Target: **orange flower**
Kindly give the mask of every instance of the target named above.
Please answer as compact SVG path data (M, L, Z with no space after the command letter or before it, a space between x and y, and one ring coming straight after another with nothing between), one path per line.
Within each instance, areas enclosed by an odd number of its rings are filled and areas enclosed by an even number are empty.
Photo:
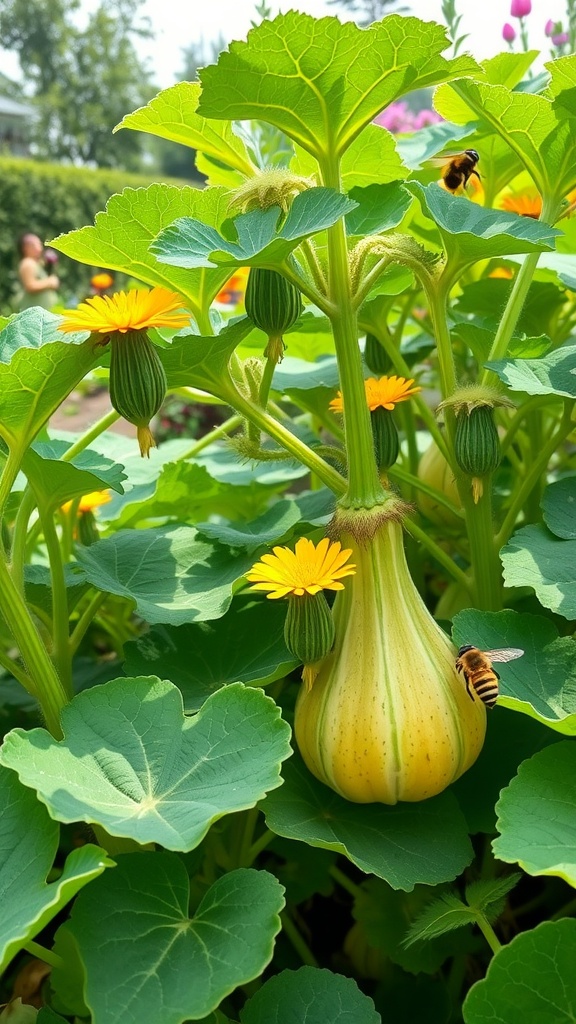
M539 219L542 208L542 201L540 195L520 194L511 194L504 197L501 202L502 209L524 216L534 219Z
M109 274L105 272L101 272L94 275L90 280L92 287L99 290L104 290L111 287L114 282L114 278Z
M118 292L111 296L95 296L79 304L77 308L63 311L64 320L59 326L59 331L72 332L83 330L106 334L115 332L142 331L149 327L161 327L178 328L188 326L190 322L189 314L172 312L185 306L181 296L162 287L155 287L151 289L136 289L126 292Z
M223 303L237 302L245 292L247 280L249 272L249 268L245 267L241 267L231 276L216 296L216 301Z
M392 411L397 403L407 400L413 395L422 390L420 386L412 387L415 379L394 376L384 376L379 379L369 378L364 382L368 408L372 411L380 407ZM343 412L343 399L340 391L330 403L330 409L334 412Z

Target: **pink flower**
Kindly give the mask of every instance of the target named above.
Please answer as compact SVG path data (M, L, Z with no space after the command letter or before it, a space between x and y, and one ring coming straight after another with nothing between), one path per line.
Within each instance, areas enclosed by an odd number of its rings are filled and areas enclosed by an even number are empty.
M516 32L513 26L509 23L505 23L502 30L502 35L505 41L509 43L512 43L516 37Z
M512 0L510 11L512 17L518 18L522 18L530 14L531 10L531 0Z
M416 114L414 118L414 129L417 130L433 124L440 123L443 119L437 112L431 109L423 109Z
M565 32L560 32L562 33L555 34L551 36L551 41L555 46L560 47L569 42L569 34Z
M550 18L546 23L544 30L547 37L551 36L555 30L557 24Z

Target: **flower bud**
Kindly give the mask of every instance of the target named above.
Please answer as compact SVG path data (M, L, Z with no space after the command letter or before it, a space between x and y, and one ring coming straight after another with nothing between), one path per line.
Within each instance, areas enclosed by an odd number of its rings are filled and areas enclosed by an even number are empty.
M281 274L265 268L252 268L249 274L245 297L246 312L256 326L268 335L268 342L264 354L276 364L282 360L284 348L283 333L292 327L302 312L302 302L299 290Z
M485 405L475 407L469 412L462 408L457 415L454 442L454 454L457 462L462 471L473 478L473 491L475 503L481 497L483 490L481 480L499 467L501 456L500 443L492 406Z
M506 42L511 43L515 40L516 36L516 32L513 26L509 23L505 23L502 29L502 34L503 38Z
M302 596L289 598L287 616L285 621L284 636L287 648L304 666L302 677L307 688L310 688L317 674L317 664L331 651L334 641L334 624L331 612L323 591L316 594L306 594Z
M386 374L392 367L392 363L386 351L377 338L373 334L367 333L366 337L364 353L364 360L369 370L379 376Z
M531 0L512 0L510 11L512 17L519 18L523 18L531 13Z
M455 669L456 650L430 615L412 581L405 560L401 524L391 518L383 523L368 543L360 544L346 537L355 559L356 573L338 593L334 604L335 646L322 663L312 689L300 691L295 713L295 734L300 751L311 773L345 798L360 803L376 802L419 801L441 792L471 766L482 748L486 724L484 704L474 696L472 701Z
M558 23L549 18L545 25L544 31L546 36L549 37L552 35L555 30Z
M399 452L399 441L398 432L393 419L393 412L378 405L370 414L376 461L380 472L384 473L396 462Z
M569 34L566 32L562 32L551 35L551 39L552 43L557 47L561 47L569 42Z

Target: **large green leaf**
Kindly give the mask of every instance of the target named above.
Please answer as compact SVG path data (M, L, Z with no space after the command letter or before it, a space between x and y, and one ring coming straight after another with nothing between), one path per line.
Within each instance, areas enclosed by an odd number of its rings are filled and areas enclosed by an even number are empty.
M220 266L273 266L283 261L304 239L329 227L355 208L356 204L331 188L309 188L296 196L285 219L279 224L282 211L278 205L265 210L257 209L237 216L233 222L237 240L231 240L214 227L196 218L182 217L160 232L151 249L160 262L185 269Z
M497 827L500 834L492 843L495 856L508 863L517 863L530 875L552 875L561 877L571 885L576 887L576 743L563 741L540 751L520 765L517 776L503 789L496 807L498 816Z
M315 1024L381 1024L381 1016L376 1012L372 1000L360 991L355 981L330 971L309 966L305 966L296 971L286 970L270 979L250 998L241 1011L241 1024Z
M532 395L555 395L572 398L576 398L576 346L564 346L539 359L507 359L486 363L487 368L492 370L514 391L522 391Z
M0 754L1 762L17 771L23 783L34 789L56 819L67 822L84 821L100 823L111 835L131 837L141 844L156 842L171 850L190 850L199 844L213 822L232 812L252 807L268 790L281 785L280 763L290 755L289 728L275 703L260 690L235 683L209 696L197 716L184 718L180 691L172 683L153 677L120 678L77 695L62 711L63 741L57 742L44 729L14 730L6 738Z
M0 805L2 809L0 820L0 894L2 906L2 925L0 931L0 971L4 968L19 951L44 928L81 888L104 871L112 862L107 859L105 852L92 844L88 844L70 854L57 880L46 885L46 877L52 869L54 858L58 849L59 827L50 817L33 792L22 785L13 771L0 766Z
M70 343L59 341L44 344L37 348L26 347L23 343L14 353L9 365L0 363L0 436L10 447L19 446L23 449L27 447L66 397L97 362L99 357L97 343L91 339L80 343ZM18 317L5 330L16 336L18 331ZM0 334L0 348L3 342Z
M523 712L561 733L576 735L576 642L570 637L559 637L555 624L544 617L507 610L496 613L467 609L454 615L453 634L454 646L471 643L483 650L494 650L509 647L521 648L525 653L521 658L495 667L501 676L499 704L510 709Z
M384 184L371 184L365 187L355 187L349 192L350 198L357 203L357 208L347 215L346 220L347 234L352 235L364 235L387 231L391 230L400 224L411 202L410 195L400 182L395 181Z
M296 502L290 499L283 499L270 506L261 516L249 522L202 522L197 524L196 528L201 535L234 549L239 548L251 553L264 546L269 546L282 540L300 520L301 516L300 510Z
M568 619L576 619L576 580L573 568L576 563L576 540L564 540L554 536L546 527L538 525L528 525L516 532L501 552L505 586L533 587L541 604Z
M53 441L47 442L38 442L26 452L22 465L24 471L32 484L37 500L43 504L46 509L55 509L71 499L99 490L111 488L121 494L124 492L121 481L126 478L122 466L88 448L81 452L70 462L61 462L62 456L70 446L65 441Z
M208 890L191 918L189 914L190 883L184 863L174 854L163 853L122 855L108 882L93 885L74 906L70 925L86 969L85 999L92 1012L93 1024L182 1024L185 1020L202 1018L215 1009L226 995L259 975L272 957L275 936L280 929L280 912L284 904L282 887L268 872L239 868L220 877Z
M249 33L247 42L235 42L219 58L217 65L204 68L200 76L203 88L199 109L203 115L220 119L260 119L276 125L311 154L321 158L330 151L342 153L383 108L404 93L472 72L478 68L470 57L461 57L449 62L440 55L448 44L445 32L440 26L413 18L393 15L364 30L349 22L343 24L335 17L317 20L307 15L291 11L259 25Z
M576 920L567 919L554 922L545 922L534 929L518 935L509 943L499 950L490 963L486 977L473 986L464 1002L463 1013L465 1024L567 1024L576 1019L576 973L573 968L576 955Z
M490 209L471 202L467 198L453 195L434 182L425 187L418 182L412 181L405 185L419 200L424 214L432 218L438 227L446 253L456 264L464 264L514 253L539 252L554 249L554 239L561 232L538 221L501 210Z
M336 851L347 857L363 871L385 879L393 888L411 891L416 883L436 884L455 878L471 860L473 855L464 818L451 794L444 794L417 804L404 803L391 807L376 804L362 805L346 801L314 778L299 758L293 757L283 770L284 784L277 794L270 794L262 805L268 826L274 833L315 846Z
M58 237L50 243L66 255L83 263L104 266L133 276L149 285L170 288L185 296L195 310L209 304L230 273L222 269L200 270L192 273L158 263L148 247L160 231L178 218L186 216L200 218L212 227L218 226L226 218L229 200L227 190L223 188L199 189L162 184L154 184L145 189L124 189L122 193L111 197L104 212L97 214L94 226L87 226Z
M237 681L262 685L287 674L298 664L286 648L283 634L286 609L282 602L256 600L243 595L236 598L225 617L209 623L195 623L177 627L158 627L125 645L124 670L128 676L160 672L175 683L182 692L185 711L189 713L198 710L210 694L221 687Z
M62 321L61 317L48 311L40 306L34 306L24 310L9 320L0 330L0 363L8 364L16 352L21 348L39 349L46 345L56 342L78 345L82 344L88 338L89 332L84 331L76 332L65 335L58 329Z
M100 590L131 599L135 602L138 614L149 623L165 623L173 625L218 618L228 609L236 583L253 564L253 559L246 554L234 556L226 549L201 539L193 527L166 526L144 530L124 530L78 551L78 562L87 580Z
M248 317L243 317L226 325L218 335L205 337L193 334L176 337L168 348L158 350L166 372L169 388L189 386L206 390L225 401L233 397L234 391L228 367L230 357L236 348L253 327Z
M576 166L574 162L573 127L562 109L556 108L546 97L512 90L503 85L483 83L464 78L455 83L441 87L434 98L437 108L446 118L463 124L474 118L479 119L482 130L489 129L498 134L522 162L530 174L540 192L551 193L560 199L576 184Z
M148 104L125 116L113 131L125 128L146 132L192 148L220 161L246 175L253 175L255 170L242 140L233 132L230 123L221 124L197 115L197 109L201 90L198 82L181 82L160 92Z
M543 517L549 529L558 537L565 539L576 539L576 476L570 476L558 480L547 487L542 498Z

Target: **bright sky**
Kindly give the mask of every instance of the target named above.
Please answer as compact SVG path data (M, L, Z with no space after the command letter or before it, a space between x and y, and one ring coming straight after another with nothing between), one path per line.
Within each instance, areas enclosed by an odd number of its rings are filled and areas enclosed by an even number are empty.
M221 33L227 41L245 38L254 14L255 0L145 0L141 11L151 19L155 40L139 43L142 55L148 57L155 79L160 87L164 88L174 84L176 71L182 66L181 50L185 45L202 40L217 39ZM501 36L502 25L506 20L518 24L509 15L509 0L457 0L456 7L464 14L460 31L471 35L464 45L478 60L493 55L506 47ZM532 12L527 21L531 46L544 50L548 59L548 48L543 29L548 18L561 19L565 9L564 0L532 0ZM317 16L334 15L338 9L327 4L325 0L267 0L274 13L295 8ZM442 21L440 0L404 0L411 13L426 20ZM12 55L0 50L0 70L15 79L19 78L18 65ZM97 0L83 0L83 10L88 11L97 5Z

